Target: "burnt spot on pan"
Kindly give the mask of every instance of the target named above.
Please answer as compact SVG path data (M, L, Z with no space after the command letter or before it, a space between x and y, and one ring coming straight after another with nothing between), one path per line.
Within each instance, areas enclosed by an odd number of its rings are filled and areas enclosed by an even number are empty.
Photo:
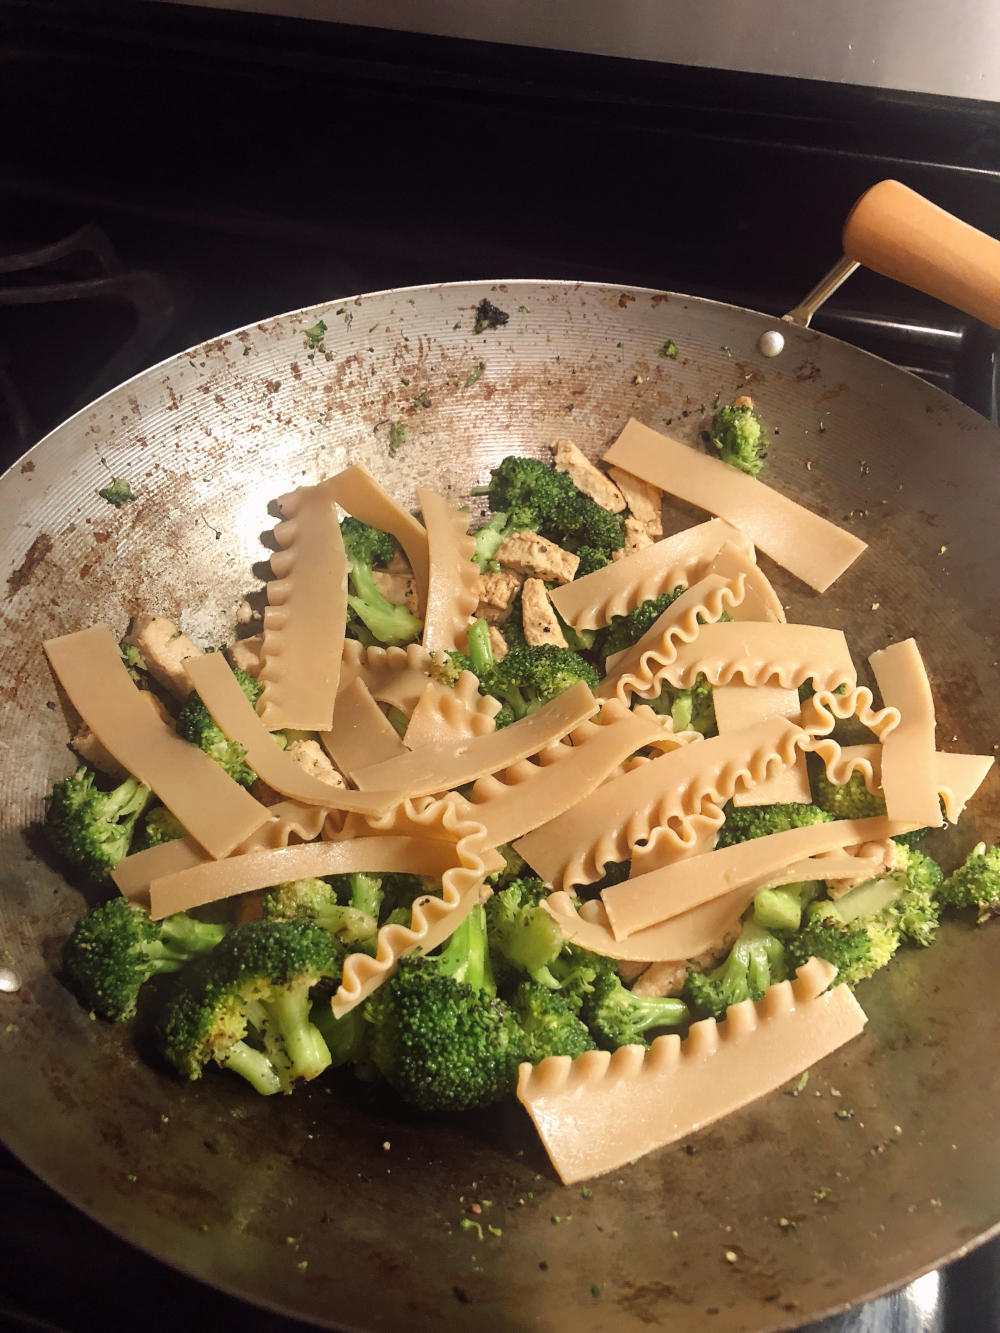
M26 587L40 563L50 554L53 548L53 540L49 534L42 532L34 539L21 563L9 576L7 582L8 594L12 596Z

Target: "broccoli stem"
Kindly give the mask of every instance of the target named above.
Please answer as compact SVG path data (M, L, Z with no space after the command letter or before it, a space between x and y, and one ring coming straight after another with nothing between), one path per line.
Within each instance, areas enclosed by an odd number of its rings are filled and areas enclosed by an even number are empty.
M476 905L453 933L437 960L439 972L468 985L474 990L484 991L494 996L497 992L489 957L485 912L481 905Z
M160 922L160 940L164 949L162 967L174 961L178 966L187 961L192 955L208 951L215 947L226 933L226 927L220 924L200 922L184 913L176 913Z
M351 897L350 907L377 920L382 903L383 895L380 876L361 872L350 873Z
M488 623L483 619L477 619L467 632L468 652L472 662L473 670L480 679L493 667L495 660L490 640Z
M262 1003L268 1020L265 1043L269 1047L277 1045L287 1069L287 1081L299 1078L310 1080L322 1073L331 1063L331 1054L320 1032L311 1022L311 1008L308 986L299 986L277 992L274 998Z
M243 1077L262 1095L272 1095L282 1090L282 1082L271 1061L265 1053L256 1050L243 1041L237 1041L227 1048L224 1056L220 1056L219 1063Z

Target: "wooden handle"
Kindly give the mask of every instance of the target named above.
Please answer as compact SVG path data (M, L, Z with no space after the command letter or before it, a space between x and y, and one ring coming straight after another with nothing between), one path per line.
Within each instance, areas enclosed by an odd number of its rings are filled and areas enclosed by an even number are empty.
M1000 242L954 217L897 181L885 180L872 187L856 202L843 228L844 255L868 268L935 297L1000 329Z

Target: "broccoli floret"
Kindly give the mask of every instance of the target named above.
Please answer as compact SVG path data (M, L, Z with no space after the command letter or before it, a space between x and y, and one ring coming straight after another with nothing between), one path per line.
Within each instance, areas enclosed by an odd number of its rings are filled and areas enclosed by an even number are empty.
M380 592L373 577L373 567L391 561L395 550L393 539L387 534L348 516L341 523L341 533L349 565L349 578L352 591L347 599L350 608L378 643L392 646L410 643L420 635L423 622L404 606L389 602Z
M317 1000L311 1012L311 1020L320 1032L331 1055L331 1068L338 1068L347 1065L360 1065L366 1061L369 1030L362 1007L358 1005L339 1018L333 1016L328 996L323 995Z
M133 850L141 850L187 836L187 831L179 820L164 806L160 805L149 811L141 821L136 830Z
M610 561L610 556L603 551L589 545L584 544L577 546L575 553L578 557L579 562L573 579L580 579L606 566Z
M554 989L560 984L549 970L549 966L559 955L565 942L562 930L553 917L540 905L547 892L541 879L529 875L511 880L502 890L495 892L485 905L486 924L492 968L502 990L506 982L517 984L525 975L541 985Z
M648 631L664 612L685 590L683 586L678 587L643 602L626 615L615 615L607 626L595 636L594 651L605 663L608 658L633 646Z
M125 478L117 477L112 477L110 484L106 487L98 490L98 495L117 509L121 508L124 504L135 500L130 484Z
M892 908L894 918L903 937L918 945L926 947L932 943L935 937L943 904L941 896L943 873L939 865L920 850L897 844L895 851L896 876L902 877L903 887Z
M123 663L131 679L137 684L143 683L144 677L149 670L143 654L137 645L122 640L119 644L119 649Z
M763 433L760 419L749 405L723 407L716 414L710 440L724 462L755 477L763 468L769 444Z
M809 917L801 929L785 937L786 962L790 973L814 956L830 961L838 970L837 981L853 986L887 964L898 949L900 942L899 932L889 920L881 918L847 924L829 915L832 903L813 904L829 914Z
M179 712L176 725L178 734L204 751L234 780L244 787L250 787L256 780L256 772L246 763L244 747L229 739L219 727L197 692L192 690ZM243 693L252 705L256 705L263 687L261 682L239 668L231 668Z
M980 920L984 920L992 914L1000 902L1000 847L988 847L983 841L974 847L960 867L944 880L939 889L940 897L945 904L958 908L975 907L979 909Z
M100 1017L116 1023L134 1016L140 989L154 974L177 971L193 958L215 948L225 933L225 926L203 923L181 913L153 922L145 910L120 897L90 911L78 921L63 947L63 965L69 982L87 1008Z
M533 524L537 519L533 510L516 509L509 513L502 512L497 513L474 534L475 548L472 558L483 572L489 568L497 568L494 559L498 550L506 539L520 531L531 529Z
M818 765L810 775L810 783L815 805L831 814L834 819L856 819L886 815L885 801L879 796L868 792L861 771L854 771L845 784L835 784L829 779L824 765Z
M270 920L293 920L301 918L311 921L344 945L352 945L369 940L377 933L376 915L357 908L338 904L336 895L330 884L323 879L308 878L280 884L266 891L262 899L263 918Z
M312 988L339 973L339 953L330 936L309 920L262 920L235 927L210 956L181 973L175 994L167 1001L158 1033L164 1058L182 1075L192 1080L200 1078L206 1065L213 1061L242 1075L263 1095L290 1089L297 1079L309 1080L319 1075L332 1062L328 1047L310 1017Z
M704 973L689 968L683 992L695 1012L706 1017L723 1018L728 1007L748 999L759 1000L769 986L786 978L785 950L780 940L755 922L746 923L727 957L720 966Z
M805 881L762 890L755 895L753 904L754 920L758 926L768 931L781 930L797 930L801 924L802 914L806 905L816 899L824 889L821 881Z
M490 969L483 908L476 906L457 929L441 953L427 957L412 955L403 958L393 978L375 991L366 1004L366 1014L372 1024L369 1051L377 1070L402 1099L425 1111L460 1110L489 1105L513 1089L518 1064L523 1055L523 1039L513 1015L497 996Z
M653 997L637 996L625 987L616 972L608 969L595 978L591 991L583 997L580 1015L600 1048L612 1051L623 1045L649 1046L644 1033L663 1027L675 1027L685 1023L689 1015L686 1003L674 997Z
M705 736L717 735L717 725L712 688L703 674L699 674L691 687L686 689L675 688L665 683L655 699L637 701L652 707L655 712L670 716L674 732L693 730Z
M521 983L514 992L509 1002L509 1006L520 1027L523 1044L523 1058L535 1064L550 1056L567 1056L574 1058L588 1050L595 1049L595 1043L587 1028L561 994L535 982L529 980Z
M518 522L575 553L582 548L588 548L588 559L593 559L593 553L601 553L606 561L614 552L624 547L624 523L621 515L610 513L577 488L568 475L534 459L508 456L492 472L488 491L490 506L495 512L519 516Z
M150 789L132 777L107 793L95 786L96 772L82 764L72 775L56 782L48 796L43 828L48 841L57 852L73 865L83 870L96 882L106 882L110 870L128 854L136 822L153 797Z
M833 816L815 805L794 803L777 803L769 805L736 807L730 801L724 808L725 822L719 832L717 840L717 847L723 847L754 838L787 831L794 828L832 821Z
M358 872L331 875L328 881L339 902L344 902L354 910L366 913L383 923L389 915L403 909L407 911L407 922L413 900L427 889L419 876L402 872Z
M593 690L599 683L600 678L594 667L578 654L569 649L546 644L538 646L528 645L512 647L508 653L480 676L480 692L498 698L506 711L498 714L494 724L498 727L529 715L582 679Z

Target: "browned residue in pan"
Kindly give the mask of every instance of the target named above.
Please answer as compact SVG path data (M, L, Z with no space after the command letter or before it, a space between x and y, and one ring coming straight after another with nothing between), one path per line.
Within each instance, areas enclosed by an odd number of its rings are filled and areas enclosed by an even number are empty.
M7 582L8 595L14 595L26 586L32 577L37 566L49 555L53 548L53 540L49 534L43 532L38 535L31 544L22 562L9 576Z

